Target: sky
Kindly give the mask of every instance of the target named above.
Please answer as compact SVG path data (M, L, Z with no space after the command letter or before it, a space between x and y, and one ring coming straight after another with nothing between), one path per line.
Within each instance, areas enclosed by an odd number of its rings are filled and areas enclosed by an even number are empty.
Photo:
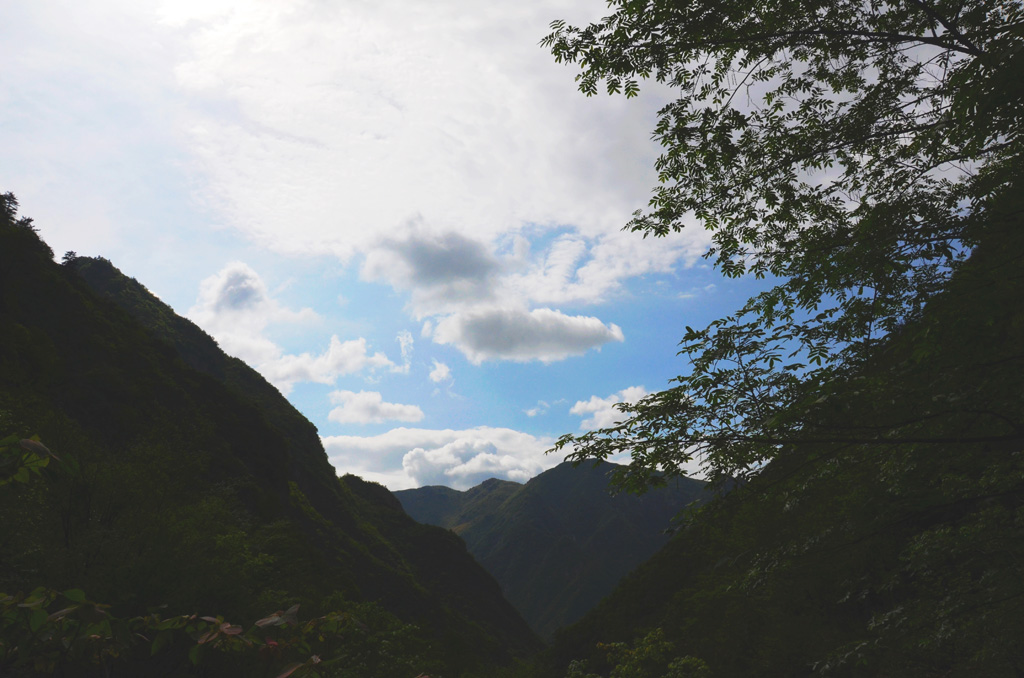
M676 346L687 326L701 326L738 308L756 290L751 282L725 280L703 258L709 235L696 226L666 238L647 238L621 230L634 211L645 207L658 178L652 167L660 149L651 139L657 111L673 93L649 84L636 99L582 96L575 88L573 68L560 65L538 44L555 18L586 24L608 12L603 0L517 0L513 2L374 0L167 0L34 0L0 3L0 191L14 193L56 255L104 256L265 376L317 427L333 466L398 490L430 484L465 489L493 476L523 482L563 460L548 451L559 436L609 425L621 418L613 405L662 389L687 367Z

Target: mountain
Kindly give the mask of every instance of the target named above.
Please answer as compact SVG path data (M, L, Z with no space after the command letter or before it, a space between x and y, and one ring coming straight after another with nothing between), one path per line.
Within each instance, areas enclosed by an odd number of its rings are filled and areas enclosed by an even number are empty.
M6 194L0 223L0 436L37 434L62 460L44 482L6 487L0 495L0 591L25 591L41 585L57 589L81 588L127 615L162 605L169 613L221 614L235 621L253 620L300 602L303 616L324 613L328 604L374 604L423 630L424 640L446 675L529 655L542 646L491 578L469 555L463 542L446 530L415 523L384 487L350 476L339 479L327 459L315 428L255 371L222 353L212 339L103 259L71 258L59 266L27 220L15 218L13 196Z
M442 487L427 487L395 492L408 514L421 522L451 529L464 539L470 552L498 581L507 597L537 633L547 638L558 629L578 619L613 589L622 577L661 548L668 540L667 532L672 526L672 518L692 502L704 500L704 482L686 478L641 496L610 493L608 474L616 468L615 464L582 465L562 464L535 477L524 485L494 478L464 492Z
M1006 196L986 215L982 241L918 317L899 328L872 356L816 403L805 420L814 424L781 445L776 458L748 483L711 504L579 622L557 634L540 675L562 678L571 660L586 660L573 675L607 674L616 663L629 664L632 657L649 657L643 675L786 676L1018 676L1024 674L1024 649L1018 641L1024 629L1024 413L1024 193Z
M502 504L523 487L522 483L492 478L466 491L460 491L444 486L428 486L394 493L408 514L421 523L444 527L459 533L465 532L468 524L494 514L499 510Z

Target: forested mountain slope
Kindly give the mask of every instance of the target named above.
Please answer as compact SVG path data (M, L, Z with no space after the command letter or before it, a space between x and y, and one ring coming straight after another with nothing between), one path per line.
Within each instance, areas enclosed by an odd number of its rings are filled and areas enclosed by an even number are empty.
M465 491L460 491L444 486L426 486L409 490L398 491L394 493L408 514L421 523L445 527L460 533L481 520L498 512L506 501L522 489L522 483L492 478Z
M419 521L452 529L465 540L470 552L499 582L506 595L535 631L546 637L583 615L614 588L620 579L666 544L673 517L692 502L703 499L704 482L692 479L675 479L667 486L640 496L610 492L609 475L618 466L608 463L579 465L564 463L537 476L524 485L493 479L464 492L441 487L425 487L395 493L409 514Z
M216 613L242 623L300 602L301 617L325 612L324 605L375 602L405 621L419 625L433 661L453 675L469 667L530 654L540 644L488 574L473 561L460 540L445 530L415 523L384 488L352 477L337 479L313 428L257 373L222 353L211 339L102 260L77 259L58 266L27 220L16 218L16 200L6 194L0 230L0 432L39 436L63 460L45 482L5 487L0 496L0 591L79 588L127 616L163 604L168 613Z
M103 258L75 257L67 260L66 265L76 271L96 293L126 310L154 336L172 345L184 363L190 367L213 377L228 388L239 399L259 409L262 415L282 436L291 476L300 476L304 492L311 497L318 509L330 511L329 507L316 505L317 498L336 494L334 478L336 473L323 450L315 426L299 413L275 387L242 361L223 353L214 339L191 321L178 315L168 306L154 296L139 282L122 274L110 261Z
M590 658L590 670L607 672L609 648L597 649L597 643L632 642L659 628L664 637L649 636L646 648L657 648L645 675L662 676L672 656L699 658L715 677L763 675L918 676L1020 676L1024 669L1022 600L1024 596L1024 205L1019 194L1005 197L990 212L981 243L943 291L930 300L920 319L903 326L862 371L834 387L832 396L816 404L805 440L794 439L752 482L713 504L579 623L560 634L547 658L548 675L562 677L571 658Z

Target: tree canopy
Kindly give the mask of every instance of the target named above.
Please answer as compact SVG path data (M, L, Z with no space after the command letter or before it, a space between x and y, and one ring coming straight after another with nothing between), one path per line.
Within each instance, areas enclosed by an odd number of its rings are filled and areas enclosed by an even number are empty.
M706 256L728 277L752 275L775 283L736 312L702 329L688 329L680 345L692 368L669 389L622 408L626 421L602 430L560 439L556 449L571 448L571 459L605 458L619 452L631 452L632 462L618 481L639 490L697 457L713 481L752 475L792 441L890 444L916 438L911 419L945 416L942 408L878 427L824 425L819 414L839 384L861 378L861 391L891 385L885 375L866 376L881 347L921 317L925 305L945 288L962 263L982 246L999 247L992 223L1005 223L1006 197L1021 189L1024 166L1024 10L1020 1L976 0L776 0L768 3L749 0L610 0L612 15L583 28L556 21L543 41L557 61L579 65L578 88L589 97L600 90L637 97L644 79L668 84L679 97L661 109L652 135L665 149L656 163L660 181L646 211L637 211L626 228L646 236L668 237L684 228L709 228L713 244ZM997 412L991 414L993 439L1020 433Z

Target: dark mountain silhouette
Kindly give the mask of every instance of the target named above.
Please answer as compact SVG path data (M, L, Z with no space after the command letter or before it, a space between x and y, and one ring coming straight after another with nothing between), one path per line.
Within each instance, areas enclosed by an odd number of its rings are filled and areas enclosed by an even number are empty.
M449 531L415 523L385 488L349 475L339 479L327 459L315 429L258 373L221 351L213 340L103 259L71 258L59 266L31 226L8 211L0 226L0 433L37 434L56 452L72 460L49 481L0 495L0 591L79 587L129 615L159 604L172 612L219 613L236 620L253 619L298 602L305 614L317 614L324 599L376 602L400 618L424 628L453 675L471 666L525 656L540 648L540 642L502 595L497 583L468 555L464 543Z
M464 538L471 554L499 581L506 596L536 632L546 637L580 617L613 589L622 577L650 557L667 542L673 518L690 503L704 498L704 482L686 478L641 496L610 492L608 475L616 466L612 464L574 466L565 462L522 485L493 478L463 493L446 487L429 487L395 492L410 516L422 522L449 528Z

